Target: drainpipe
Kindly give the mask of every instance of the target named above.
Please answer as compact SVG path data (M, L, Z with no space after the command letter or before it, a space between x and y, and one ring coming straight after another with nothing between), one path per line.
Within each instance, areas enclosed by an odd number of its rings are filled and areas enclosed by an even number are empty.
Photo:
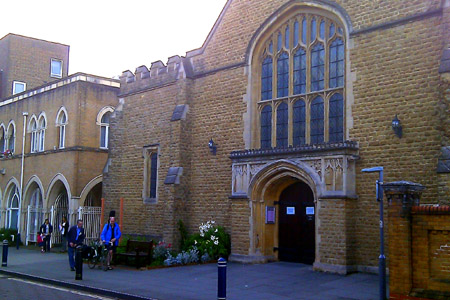
M26 121L28 114L28 112L23 112L23 118L24 116L23 123L23 132L22 147L21 168L20 189L20 199L19 203L18 220L17 224L18 224L18 233L17 246L17 250L19 247L20 237L21 217L21 213L23 198L23 189L24 169L24 159L25 147L26 127Z

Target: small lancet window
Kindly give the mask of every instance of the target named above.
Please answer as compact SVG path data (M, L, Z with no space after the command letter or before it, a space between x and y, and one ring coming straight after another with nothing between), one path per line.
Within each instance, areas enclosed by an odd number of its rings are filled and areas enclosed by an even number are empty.
M319 34L321 39L323 40L325 37L325 21L322 20L320 24Z
M335 26L332 22L329 29L329 36L330 38L334 35L335 31Z
M273 74L272 65L272 58L269 56L264 59L262 66L261 83L261 100L265 100L273 98L272 97L272 72Z
M343 40L339 38L334 40L330 46L329 61L329 84L330 88L342 87L344 84L344 45Z
M290 35L289 26L287 26L285 32L285 48L288 49L289 49L289 39Z
M311 91L318 91L324 89L324 79L325 53L324 49L323 44L319 43L313 47L311 54Z
M306 18L303 18L302 25L302 43L305 44L306 44L307 36L307 22Z
M329 142L338 142L343 140L343 129L344 111L343 98L341 94L337 93L330 98L329 105Z
M295 21L294 26L294 48L297 44L298 46L299 38L299 25L298 21Z
M296 146L306 144L306 114L305 103L303 100L299 100L294 103L293 108L293 145Z
M282 43L283 45L282 41L282 37L281 33L278 33L278 38L277 47L277 51L280 51L282 48Z
M311 131L310 136L311 140L311 144L324 143L324 102L322 97L318 96L311 102Z
M276 146L279 148L284 148L288 146L288 105L284 102L278 106L277 111L277 124L276 131L277 129L276 138L277 136L276 142Z
M270 148L271 148L271 143L272 121L272 108L270 105L266 105L263 109L261 113L261 148L265 149Z
M277 61L277 97L284 97L288 96L289 84L289 58L287 53L283 52L280 56Z
M311 38L310 42L313 43L315 41L316 37L316 19L317 18L313 17L311 23Z
M302 94L306 93L306 53L304 49L300 48L295 52L294 57L294 68L293 72L294 80L294 94Z

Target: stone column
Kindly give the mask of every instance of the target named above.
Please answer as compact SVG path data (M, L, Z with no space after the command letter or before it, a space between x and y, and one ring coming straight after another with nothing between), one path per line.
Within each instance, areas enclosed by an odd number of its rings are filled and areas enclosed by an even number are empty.
M391 295L409 295L412 288L412 251L411 220L410 213L413 206L419 205L421 194L425 187L416 183L405 181L400 181L383 184L383 188L388 201L388 232L389 241L388 245L389 271L389 289Z

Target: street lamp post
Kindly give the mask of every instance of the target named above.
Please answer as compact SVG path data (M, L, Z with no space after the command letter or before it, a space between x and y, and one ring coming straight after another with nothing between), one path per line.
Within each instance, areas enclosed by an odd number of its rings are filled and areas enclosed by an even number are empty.
M377 172L379 173L379 178L376 182L376 197L379 204L379 213L380 221L379 219L380 239L380 245L379 268L379 294L380 300L386 300L386 258L384 252L384 224L383 195L383 191L382 187L383 181L383 169L382 165L377 167L369 168L362 169L362 172L372 173Z

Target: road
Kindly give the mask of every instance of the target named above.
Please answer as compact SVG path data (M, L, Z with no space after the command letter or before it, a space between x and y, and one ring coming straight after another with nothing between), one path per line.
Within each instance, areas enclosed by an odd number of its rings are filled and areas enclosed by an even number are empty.
M80 300L114 300L114 298L105 297L68 289L24 280L8 276L0 275L0 298L4 300L47 300L51 299L66 300L71 300L75 299Z

